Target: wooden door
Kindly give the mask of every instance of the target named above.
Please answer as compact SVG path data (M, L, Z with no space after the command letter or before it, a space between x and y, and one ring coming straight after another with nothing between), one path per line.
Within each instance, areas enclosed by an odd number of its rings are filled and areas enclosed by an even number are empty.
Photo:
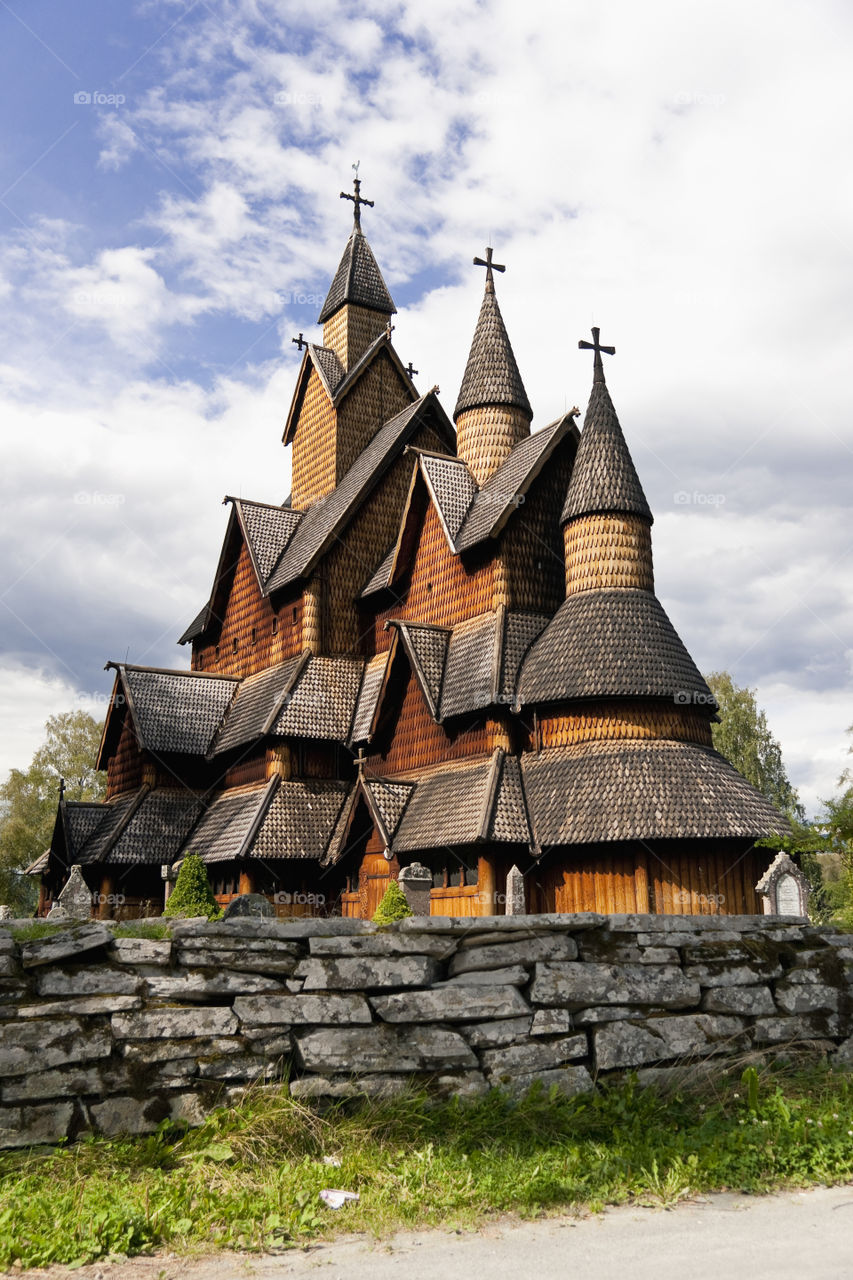
M362 860L359 876L359 893L360 913L361 919L372 920L392 877L392 871L396 866L396 861L390 864L382 853L366 853Z

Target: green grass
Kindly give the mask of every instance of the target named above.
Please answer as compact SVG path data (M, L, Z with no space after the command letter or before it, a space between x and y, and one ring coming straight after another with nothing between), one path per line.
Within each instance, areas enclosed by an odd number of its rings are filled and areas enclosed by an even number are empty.
M172 934L172 921L152 920L141 920L124 922L117 925L114 930L114 937L122 937L156 939L170 938Z
M383 1235L398 1227L435 1226L469 1228L498 1212L533 1217L549 1212L587 1210L628 1201L670 1206L688 1194L726 1189L765 1192L784 1186L853 1181L853 1075L824 1068L771 1073L750 1068L740 1077L719 1078L699 1091L662 1094L627 1083L571 1100L536 1089L517 1104L496 1092L477 1102L434 1104L415 1091L396 1101L351 1103L321 1114L290 1099L283 1088L250 1093L240 1108L215 1112L202 1128L185 1133L165 1127L150 1137L121 1140L87 1139L71 1146L0 1155L0 1267L89 1262L111 1254L134 1254L162 1247L182 1252L227 1248L272 1250L350 1229ZM361 1199L335 1214L317 1198L324 1186L356 1190ZM324 1165L323 1156L341 1161L339 1166Z
M71 928L72 922L58 923L48 923L44 921L34 921L33 923L15 927L11 931L12 936L16 942L21 943L41 939Z

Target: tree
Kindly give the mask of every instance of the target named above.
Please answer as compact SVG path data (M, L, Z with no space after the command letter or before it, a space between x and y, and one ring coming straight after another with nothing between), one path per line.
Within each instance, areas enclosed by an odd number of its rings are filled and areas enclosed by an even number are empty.
M713 673L705 678L719 705L720 723L712 725L712 738L715 749L734 765L775 807L799 824L805 823L805 810L787 775L782 758L781 746L768 727L765 712L758 707L754 690L738 686L727 671Z
M404 894L396 880L391 879L373 917L373 922L380 924L386 924L413 916L413 912Z
M182 861L175 886L166 904L163 914L170 917L194 918L203 916L209 919L217 918L221 913L210 885L205 867L198 854L190 853Z
M0 900L20 911L31 911L35 903L35 884L28 878L20 873L49 847L55 821L60 779L65 778L67 800L102 801L105 790L104 776L96 771L95 764L103 726L85 711L77 710L51 716L45 724L46 737L26 770L12 769L0 789Z

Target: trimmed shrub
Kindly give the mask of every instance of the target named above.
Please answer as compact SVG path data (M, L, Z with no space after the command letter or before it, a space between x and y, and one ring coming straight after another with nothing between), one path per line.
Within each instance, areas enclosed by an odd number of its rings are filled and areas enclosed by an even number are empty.
M403 892L396 881L392 879L373 917L373 922L380 924L387 924L391 922L413 916L413 912Z
M175 887L166 904L163 915L188 918L204 916L211 920L217 918L222 914L215 900L203 862L197 854L189 854L182 862Z

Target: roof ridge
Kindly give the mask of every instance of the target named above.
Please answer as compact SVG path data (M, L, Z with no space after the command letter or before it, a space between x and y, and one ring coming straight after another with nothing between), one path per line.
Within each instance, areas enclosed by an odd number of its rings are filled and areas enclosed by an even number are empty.
M603 381L595 381L591 392L580 441L560 521L561 525L576 517L599 512L634 514L653 522L653 516L647 501L607 387Z
M323 324L345 304L353 304L386 314L396 314L396 308L370 245L360 227L354 226L347 241L340 261L319 316L318 323Z

